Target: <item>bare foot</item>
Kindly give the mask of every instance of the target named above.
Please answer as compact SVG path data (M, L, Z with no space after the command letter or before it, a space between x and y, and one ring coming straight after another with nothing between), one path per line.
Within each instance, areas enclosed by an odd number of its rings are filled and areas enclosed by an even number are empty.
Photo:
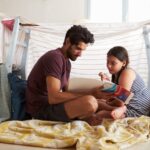
M106 110L111 111L115 109L116 107L117 109L117 107L110 105L106 102L106 99L104 103L104 101L100 99L99 101L98 99L98 109L99 111Z
M109 118L113 119L111 113L111 111L101 110L103 111L100 111L95 114L94 114L91 116L83 120L85 121L89 123L89 124L93 126L98 125L100 125L102 122L104 118Z
M96 114L93 114L93 115L87 118L81 119L87 122L92 126L98 125L102 123L100 122L102 121L98 120L97 121Z
M124 106L124 102L123 102L120 100L114 97L114 98L109 99L107 102L107 104L108 104L115 107L119 107Z
M104 118L112 118L111 113L113 111L102 110L100 111L95 114L98 121L100 118L100 120Z
M125 117L124 113L125 113L127 108L125 107L127 106L123 106L115 109L111 112L111 116L115 119L120 119Z

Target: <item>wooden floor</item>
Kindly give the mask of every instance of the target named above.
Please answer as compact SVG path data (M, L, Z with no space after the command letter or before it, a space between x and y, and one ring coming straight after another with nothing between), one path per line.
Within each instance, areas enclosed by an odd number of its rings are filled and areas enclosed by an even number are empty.
M0 143L0 150L55 150L57 149L44 148L36 147L24 146L20 145L8 144ZM130 148L126 149L123 150L150 150L150 142L148 142L146 143L136 144L136 145ZM69 148L67 149L62 149L65 150L76 150L73 148Z

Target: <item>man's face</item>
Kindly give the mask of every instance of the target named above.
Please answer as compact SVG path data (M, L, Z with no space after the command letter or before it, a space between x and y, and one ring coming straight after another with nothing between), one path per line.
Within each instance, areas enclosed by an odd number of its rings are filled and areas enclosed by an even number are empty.
M75 61L77 58L78 57L82 55L82 51L84 51L87 47L89 45L84 43L84 42L80 42L76 45L72 45L70 44L67 50L67 57L73 61Z

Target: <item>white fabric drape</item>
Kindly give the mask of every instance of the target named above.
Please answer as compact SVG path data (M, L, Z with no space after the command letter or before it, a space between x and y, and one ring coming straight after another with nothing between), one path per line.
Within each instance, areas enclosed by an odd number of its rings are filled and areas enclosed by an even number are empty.
M86 23L82 25L87 27L95 36L95 43L89 46L85 52L83 52L83 56L76 61L72 62L72 66L71 77L83 77L98 78L98 72L102 71L107 73L106 62L106 54L109 49L114 46L120 45L126 47L129 53L130 59L130 66L138 72L143 78L147 85L148 79L148 65L147 54L145 44L143 31L143 27L147 25L149 21L146 22L126 24L116 23L118 24L91 23ZM26 64L26 79L33 66L39 57L47 51L57 48L62 46L64 38L66 32L73 24L40 24L40 26L28 27L23 27L26 28L31 29L31 33L29 42L28 53L28 58ZM13 63L19 65L22 59L22 55L23 47L17 47L15 57ZM8 39L9 31L5 31L3 55L4 59L7 54L7 48L9 44L11 36L10 35ZM19 37L18 41L24 42L24 33L20 29Z
M7 72L6 68L4 64L0 64L0 122L6 120L10 118L10 106L11 108L10 104L11 106L10 101L10 90L8 82L7 73Z
M148 70L147 57L144 38L143 35L143 27L149 22L141 22L143 23L131 24L93 24L95 23L81 24L88 28L95 36L95 43L89 46L85 52L83 52L83 56L76 61L72 62L72 66L71 77L83 77L98 78L98 72L102 71L107 73L106 62L106 54L109 49L114 46L118 45L123 46L128 50L130 58L130 66L138 72L143 78L146 84L148 80ZM28 77L28 75L31 69L39 57L47 51L57 48L62 46L65 34L68 28L70 28L71 24L51 24L43 25L43 24L39 26L31 28L31 33L29 46L26 72Z

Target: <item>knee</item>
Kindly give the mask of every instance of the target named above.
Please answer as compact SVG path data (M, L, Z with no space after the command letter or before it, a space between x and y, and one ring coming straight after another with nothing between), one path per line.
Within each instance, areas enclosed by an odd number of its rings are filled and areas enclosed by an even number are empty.
M91 113L95 113L97 111L98 107L98 103L94 96L88 95L86 96L85 97L84 102L88 112Z

